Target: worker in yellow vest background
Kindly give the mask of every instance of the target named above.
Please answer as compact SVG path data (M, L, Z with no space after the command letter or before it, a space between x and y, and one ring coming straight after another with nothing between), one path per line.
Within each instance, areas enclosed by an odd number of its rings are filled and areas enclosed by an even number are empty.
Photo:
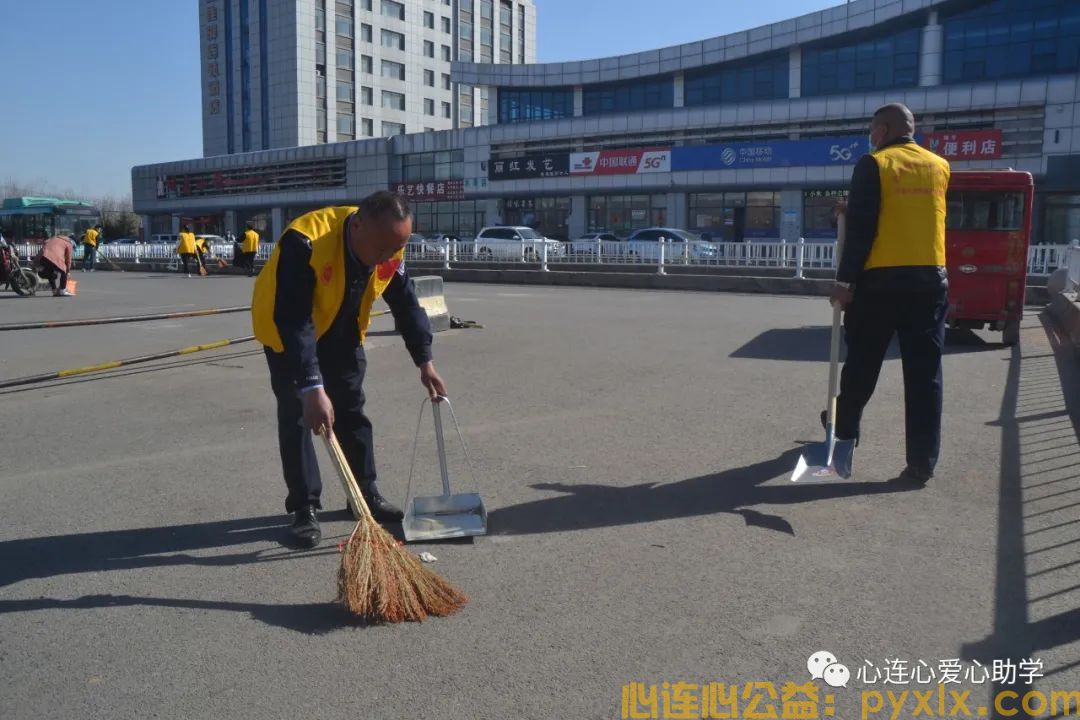
M94 271L98 245L101 238L102 230L102 226L99 224L94 227L86 229L82 238L84 249L84 255L82 265L82 271Z
M194 261L196 265L196 271L201 266L201 262L197 253L198 248L196 238L190 226L185 226L178 236L178 242L176 247L176 251L180 258L182 265L178 268L179 272L187 274L187 277L191 277L191 272L189 266L189 262Z
M317 545L322 537L316 511L321 508L321 482L311 434L333 429L370 508L379 522L400 521L404 514L381 495L376 484L372 424L364 413L366 360L363 344L375 300L385 298L426 390L433 401L447 391L432 362L430 324L403 264L404 249L412 230L411 212L404 197L382 190L361 201L359 207L329 207L300 216L287 227L255 282L252 301L253 334L264 346L277 407L279 450L288 493L285 508L294 515L290 532L294 544L309 548Z
M844 325L847 351L837 404L836 439L858 440L863 409L872 396L891 340L897 335L902 359L905 395L906 466L897 479L920 488L933 477L939 456L943 397L941 360L948 303L945 246L946 193L950 177L949 162L914 142L915 124L911 110L897 102L877 109L870 124L871 153L863 156L854 167L847 206L847 234L831 299L845 308Z
M255 263L256 256L259 250L260 238L258 233L254 228L253 224L249 222L243 236L242 246L243 260L242 267L247 269L249 277L254 275Z

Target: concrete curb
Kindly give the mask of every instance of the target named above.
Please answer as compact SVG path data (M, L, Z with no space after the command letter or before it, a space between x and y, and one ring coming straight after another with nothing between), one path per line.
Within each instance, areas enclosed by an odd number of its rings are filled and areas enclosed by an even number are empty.
M450 329L450 316L444 292L444 279L436 275L416 277L413 280L421 307L423 307L428 316L432 331L441 332Z
M1058 293L1051 300L1048 307L1050 314L1056 322L1062 333L1072 345L1076 359L1080 362L1080 297L1072 294Z

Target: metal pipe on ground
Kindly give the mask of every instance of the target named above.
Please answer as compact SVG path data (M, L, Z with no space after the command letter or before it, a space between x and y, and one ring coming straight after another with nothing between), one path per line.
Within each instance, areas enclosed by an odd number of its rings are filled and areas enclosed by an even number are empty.
M127 366L221 348L254 340L254 336L247 336L220 340L205 344L197 345L170 351L116 360L94 365L73 368L52 372L0 381L0 389L4 389L14 387L45 382L101 372Z
M109 324L189 318L250 311L250 305L233 307L191 311L182 311L170 313L76 320L50 321L20 323L0 324L0 331L26 330Z
M4 389L26 385L47 382L77 376L102 372L127 366L170 358L225 347L255 340L255 336L236 337L169 351L111 361L99 364L79 367L52 372L0 381L0 389ZM389 310L373 312L372 317L388 315Z

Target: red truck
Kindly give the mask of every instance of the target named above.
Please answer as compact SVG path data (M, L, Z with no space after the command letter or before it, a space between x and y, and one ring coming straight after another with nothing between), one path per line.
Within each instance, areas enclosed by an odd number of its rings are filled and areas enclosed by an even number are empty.
M978 329L987 328L1002 332L1004 345L1017 345L1025 302L1033 191L1033 179L1031 173L1006 170L954 171L951 176L947 199L946 241L950 307L947 321L950 327Z

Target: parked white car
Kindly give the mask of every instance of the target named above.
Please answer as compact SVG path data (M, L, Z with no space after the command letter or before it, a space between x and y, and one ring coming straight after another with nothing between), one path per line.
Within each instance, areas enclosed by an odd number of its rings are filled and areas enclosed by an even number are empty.
M625 254L630 257L645 260L659 260L659 240L665 240L665 263L677 263L683 260L690 262L703 262L716 260L718 251L717 246L710 242L705 242L695 233L681 229L659 227L637 230L625 240Z
M598 249L602 249L604 256L613 250L618 250L616 245L613 249L610 244L622 242L614 233L606 232L594 232L587 233L569 243L569 252L574 255L581 256L596 256Z
M501 259L528 262L539 262L542 256L544 246L547 245L547 254L550 259L565 254L565 248L560 241L547 238L532 228L521 226L489 226L481 229L476 238L474 246L475 256L480 259Z

